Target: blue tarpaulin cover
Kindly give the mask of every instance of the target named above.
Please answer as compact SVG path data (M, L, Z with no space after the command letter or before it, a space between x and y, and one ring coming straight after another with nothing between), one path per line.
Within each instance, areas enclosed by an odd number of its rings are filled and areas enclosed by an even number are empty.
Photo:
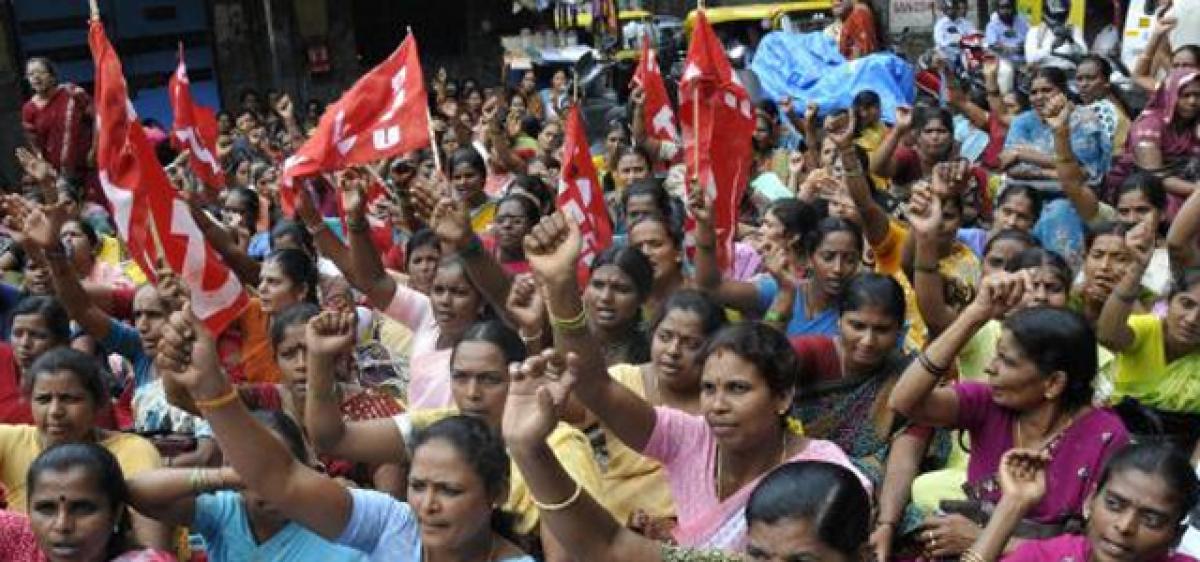
M820 31L802 34L777 31L767 34L760 43L755 53L751 67L760 82L763 97L777 101L788 95L794 100L796 110L802 112L809 100L818 102L822 116L836 110L849 108L855 95L863 90L873 90L880 96L884 121L893 122L895 106L911 105L915 98L914 68L899 56L887 52L874 54L848 62L838 51L834 40Z

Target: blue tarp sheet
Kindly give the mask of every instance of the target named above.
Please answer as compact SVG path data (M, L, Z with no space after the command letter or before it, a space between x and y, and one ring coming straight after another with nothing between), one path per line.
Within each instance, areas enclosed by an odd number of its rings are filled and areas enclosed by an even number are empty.
M788 95L792 98L798 111L802 111L809 100L818 102L822 116L836 110L848 108L856 94L864 90L871 90L880 95L884 121L893 122L895 106L912 104L915 98L914 69L908 62L892 53L877 53L849 62L838 52L834 41L822 32L802 33L772 32L764 37L756 50L751 67L759 80L763 97L777 101Z

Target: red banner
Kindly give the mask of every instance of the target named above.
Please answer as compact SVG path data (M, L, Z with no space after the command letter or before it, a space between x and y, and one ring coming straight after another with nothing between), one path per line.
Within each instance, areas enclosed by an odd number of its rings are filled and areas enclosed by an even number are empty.
M641 88L645 95L643 107L643 119L646 131L649 136L660 141L679 143L679 135L671 105L657 59L655 50L651 49L648 37L644 36L640 60L632 79L632 84Z
M295 179L371 162L429 146L428 103L415 38L410 34L390 57L359 79L351 89L325 111L314 134L284 165L282 203L285 213L292 215Z
M580 225L584 243L580 258L581 264L589 265L596 255L612 243L612 227L605 202L602 188L592 161L585 130L578 106L573 106L567 116L564 138L563 159L557 199L558 206L570 218Z
M724 270L729 266L737 223L738 205L747 186L752 160L751 138L755 128L754 112L748 93L734 72L719 41L703 13L699 11L680 84L680 117L689 179L696 177L711 203L718 244L718 260Z
M193 311L213 334L218 334L239 316L249 300L239 281L205 240L188 207L178 196L157 160L128 98L121 63L107 38L102 24L94 19L89 30L89 42L95 65L95 86L99 135L97 157L101 182L112 205L118 228L134 258L148 275L153 275L156 258L161 257L190 290Z
M176 71L169 80L168 91L174 117L172 132L172 145L178 150L186 149L190 151L190 167L203 184L211 188L221 188L226 184L223 169L216 155L216 144L218 133L217 119L212 109L195 104L190 91L190 85L182 45L180 45L179 62Z

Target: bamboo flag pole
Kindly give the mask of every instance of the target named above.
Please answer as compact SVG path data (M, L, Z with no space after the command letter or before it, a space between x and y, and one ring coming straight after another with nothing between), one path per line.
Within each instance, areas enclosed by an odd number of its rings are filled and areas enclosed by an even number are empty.
M431 111L427 103L426 111L427 117L427 124L430 140L430 146L434 161L436 171L442 173L442 168L440 150L437 139L436 132L433 128L433 123ZM410 36L414 35L411 26L406 27L407 32ZM449 122L447 125L447 132L451 130Z

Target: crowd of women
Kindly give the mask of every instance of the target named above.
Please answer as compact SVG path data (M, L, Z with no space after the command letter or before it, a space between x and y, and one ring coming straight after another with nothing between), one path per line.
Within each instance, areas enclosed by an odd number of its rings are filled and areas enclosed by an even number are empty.
M852 108L822 116L808 100L765 101L757 108L752 179L786 186L786 194L747 189L732 251L720 260L712 200L689 184L677 146L647 136L639 89L608 128L596 162L615 232L613 244L582 265L580 228L554 205L570 86L561 72L541 91L532 71L510 88L430 76L435 143L428 149L310 181L289 218L280 210L279 167L315 127L321 104L307 103L302 116L288 94L247 92L238 111L221 114L218 152L229 186L206 189L164 144L160 157L207 239L246 287L250 303L228 329L213 335L192 315L188 289L169 268L144 273L125 256L81 149L70 159L62 119L88 119L61 108L87 95L58 80L49 60L30 60L29 146L16 154L27 175L20 193L3 196L0 373L0 556L15 561L305 560L558 561L885 560L889 559L1187 561L1177 548L1199 495L1200 435L1200 57L1192 45L1137 68L1149 103L1134 116L1107 83L1108 62L1085 57L1074 80L1056 67L1029 68L1028 88L1001 93L991 61L980 100L950 85L949 103L902 107L884 124L875 92L859 92ZM1160 49L1172 21L1158 18L1153 46Z

